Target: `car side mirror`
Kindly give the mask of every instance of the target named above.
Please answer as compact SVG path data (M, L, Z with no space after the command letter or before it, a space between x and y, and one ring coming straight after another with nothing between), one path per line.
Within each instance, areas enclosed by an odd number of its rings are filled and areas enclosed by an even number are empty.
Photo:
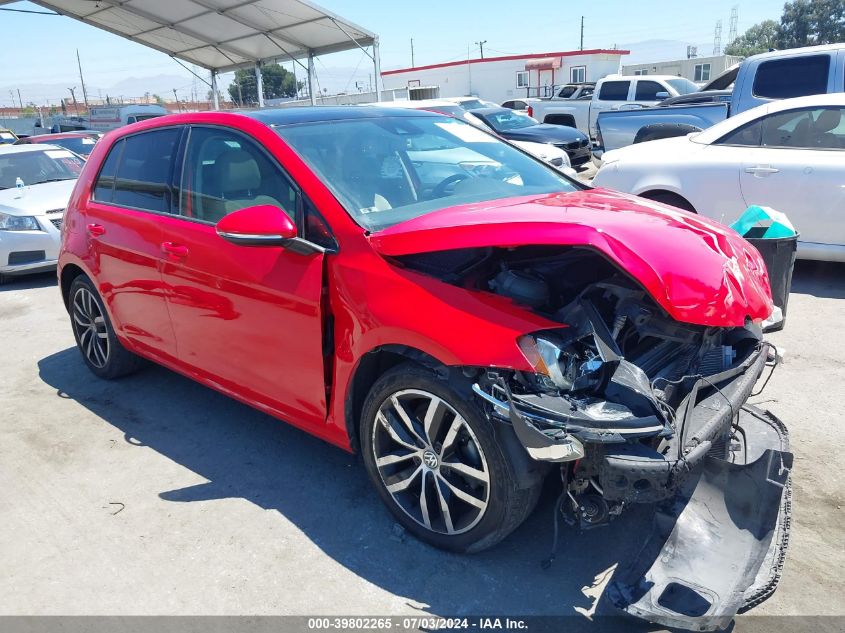
M669 93L665 91L660 91L662 92L657 92L655 95L656 100L664 100L669 98L670 97Z
M290 217L281 209L272 205L256 205L235 211L223 217L216 225L217 234L222 238L234 244L246 246L286 246L297 237L297 229Z

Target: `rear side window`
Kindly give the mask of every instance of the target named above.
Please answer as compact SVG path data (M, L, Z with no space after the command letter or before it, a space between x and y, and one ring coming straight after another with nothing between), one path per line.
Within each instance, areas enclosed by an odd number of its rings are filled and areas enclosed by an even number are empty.
M638 81L636 85L636 91L635 100L650 101L657 100L657 93L662 92L668 92L665 88L655 81Z
M124 146L117 170L112 201L115 205L169 214L173 197L171 182L172 169L182 128L166 128L135 134L124 139Z
M753 94L758 97L780 99L827 93L830 55L816 55L814 56L801 56L790 59L773 60L761 63L755 77L753 87Z
M602 84L599 94L599 100L614 101L626 101L627 99L630 83L629 81L607 81Z
M111 149L107 157L99 174L93 190L93 197L95 201L112 203L115 177L125 141L120 139Z

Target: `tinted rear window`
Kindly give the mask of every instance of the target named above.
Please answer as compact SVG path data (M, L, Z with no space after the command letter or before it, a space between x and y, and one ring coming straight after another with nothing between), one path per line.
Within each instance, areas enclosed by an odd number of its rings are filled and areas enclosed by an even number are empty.
M629 81L607 81L602 84L599 95L599 100L606 100L623 101L627 100L630 83Z
M830 56L826 55L816 55L814 56L801 56L790 59L773 60L761 63L754 78L753 94L758 97L777 99L781 99L818 94L823 94L827 92Z
M112 202L117 205L158 212L170 212L173 193L171 185L172 166L181 132L181 128L168 128L135 134L125 139L121 158L117 170Z

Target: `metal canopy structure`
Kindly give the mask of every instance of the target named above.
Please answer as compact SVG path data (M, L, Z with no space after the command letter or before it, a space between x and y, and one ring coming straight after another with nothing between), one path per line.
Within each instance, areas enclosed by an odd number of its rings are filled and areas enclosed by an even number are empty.
M377 86L380 93L380 67L377 35L306 0L32 0L38 5L157 50L189 64L195 64L211 71L213 94L217 97L216 74L255 66L259 89L259 105L263 105L260 65L267 60L294 60L305 68L300 60L308 58L309 93L314 104L315 96L313 88L315 56L359 48L373 60ZM365 48L372 47L372 54Z

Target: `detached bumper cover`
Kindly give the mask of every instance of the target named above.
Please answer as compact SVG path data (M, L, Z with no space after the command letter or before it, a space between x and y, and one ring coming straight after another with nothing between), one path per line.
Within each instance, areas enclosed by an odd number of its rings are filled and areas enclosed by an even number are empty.
M707 631L725 628L737 613L763 601L775 591L787 545L790 519L789 479L792 462L785 426L770 413L746 406L740 413L739 424L747 441L736 464L709 456L676 498L658 511L651 536L633 563L619 573L608 587L607 596L614 605L631 615L665 626Z

